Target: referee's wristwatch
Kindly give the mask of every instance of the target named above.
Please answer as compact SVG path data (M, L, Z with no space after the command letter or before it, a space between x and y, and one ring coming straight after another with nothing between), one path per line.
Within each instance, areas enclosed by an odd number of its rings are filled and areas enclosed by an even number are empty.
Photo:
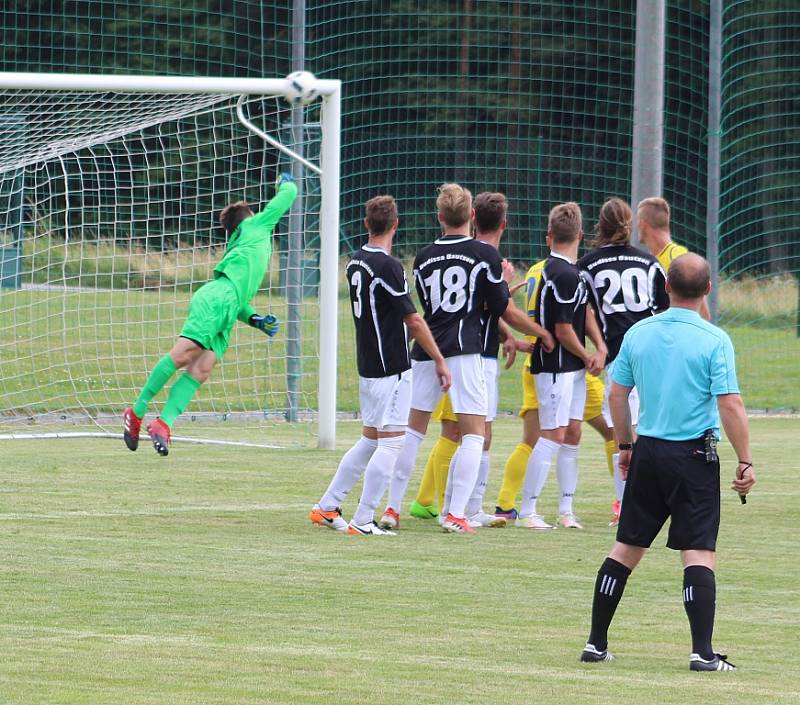
M627 451L632 450L634 444L630 443L621 443L619 444L618 445L618 450L623 451Z

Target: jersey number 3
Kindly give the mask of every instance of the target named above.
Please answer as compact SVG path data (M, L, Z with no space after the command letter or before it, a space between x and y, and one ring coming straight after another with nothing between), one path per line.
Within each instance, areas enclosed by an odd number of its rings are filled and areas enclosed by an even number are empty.
M350 285L356 289L352 298L353 314L356 319L360 318L362 314L362 272L357 270L352 274Z
M640 312L646 310L649 306L647 290L648 286L648 276L645 270L637 268L629 268L620 273L611 269L602 270L595 275L594 280L596 289L602 289L607 287L602 299L602 307L605 314L621 313L626 311L633 312ZM622 302L616 301L621 290L622 296Z
M467 275L464 269L459 266L452 266L444 270L435 270L423 281L429 294L429 298L432 314L440 308L446 312L451 313L459 311L465 304L467 298L465 290Z

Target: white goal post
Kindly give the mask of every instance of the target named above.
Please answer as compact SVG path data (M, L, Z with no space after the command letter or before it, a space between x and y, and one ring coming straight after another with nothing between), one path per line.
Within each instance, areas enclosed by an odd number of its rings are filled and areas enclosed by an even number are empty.
M315 78L314 87L320 97L318 155L298 154L275 131L256 124L255 120L245 114L244 105L249 100L293 96L290 82L283 78L267 79L65 74L47 73L0 73L0 181L0 254L10 238L22 239L23 225L15 220L14 210L46 209L46 201L23 205L22 189L16 189L17 174L29 169L43 170L42 163L57 163L81 150L88 150L87 161L119 158L119 150L110 156L96 154L96 143L86 136L105 110L109 117L104 139L126 141L126 117L144 108L144 103L130 104L125 120L101 103L99 96L151 95L164 115L158 118L178 124L168 136L161 135L156 121L130 128L140 131L150 129L141 144L180 139L189 153L200 153L197 140L186 134L179 120L208 110L217 102L227 101L229 113L236 115L221 128L212 121L203 126L209 136L201 149L217 154L214 136L237 120L240 125L286 158L299 161L319 178L318 232L319 264L318 302L319 318L313 327L319 333L317 402L319 447L329 449L335 446L336 417L340 159L341 81ZM57 96L69 93L89 95L84 106L69 105L76 113L68 131L45 136L47 119L59 125L58 107L47 107L53 113L32 121L30 103L7 102L7 96L34 96L45 93ZM0 421L14 410L14 395L24 382L3 385L4 370L0 368L0 395L13 400L0 403ZM5 307L0 312L0 321L6 321L0 332L21 331L27 314ZM55 331L55 315L50 313L40 345L52 345L51 341L63 337L65 351L72 342L66 333ZM30 368L37 364L34 351L14 373L30 387L48 383L31 377ZM224 172L198 177L199 198L205 196L212 180L221 199ZM169 102L173 96L201 96L192 108ZM0 284L6 287L15 275L1 257ZM182 168L175 158L173 162L145 167L164 171ZM58 195L63 200L82 198L66 185ZM228 154L224 144L218 158L232 162L242 154ZM66 226L58 244L65 252L70 229ZM58 261L66 283L68 264L66 254ZM14 353L10 345L0 351L0 364ZM274 114L293 110L282 98ZM60 400L51 411L57 415L68 403ZM36 416L21 402L21 416ZM0 288L0 297L7 296L8 288ZM11 197L20 199L17 205L9 205ZM76 407L87 409L89 405L79 401ZM146 151L137 154L147 163ZM103 176L102 167L97 167L98 179ZM26 118L14 122L27 109ZM61 316L69 306L63 302ZM64 171L62 182L69 182ZM24 136L16 140L15 131ZM227 413L221 405L218 413ZM40 221L47 217L38 212ZM166 196L163 203L172 205Z

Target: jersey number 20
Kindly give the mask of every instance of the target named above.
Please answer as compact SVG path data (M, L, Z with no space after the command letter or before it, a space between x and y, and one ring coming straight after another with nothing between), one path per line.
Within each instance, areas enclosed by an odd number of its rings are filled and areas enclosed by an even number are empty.
M602 270L595 275L594 280L596 289L602 289L607 285L602 301L602 307L605 314L621 313L626 311L633 312L640 312L648 309L648 276L645 270L638 268L629 268L620 273L611 269ZM621 290L622 294L622 302L616 301Z

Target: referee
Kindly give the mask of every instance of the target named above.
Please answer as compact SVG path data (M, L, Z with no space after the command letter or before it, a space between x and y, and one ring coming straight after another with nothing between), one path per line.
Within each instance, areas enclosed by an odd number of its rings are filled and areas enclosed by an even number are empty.
M701 318L698 311L711 286L708 262L696 254L684 254L672 261L666 285L671 307L664 313L642 320L628 330L615 363L609 404L620 451L620 468L623 479L627 479L615 545L598 572L593 598L591 632L580 661L607 662L614 658L607 648L607 633L628 578L666 521L671 516L667 547L680 551L684 568L683 599L691 630L692 644L689 666L692 671L735 671L726 656L713 652L712 637L715 613L715 550L720 518L720 482L716 443L720 420L739 460L732 487L743 499L755 482L750 450L748 423L736 380L733 345L726 333ZM628 396L635 385L642 401L637 439L634 450Z

